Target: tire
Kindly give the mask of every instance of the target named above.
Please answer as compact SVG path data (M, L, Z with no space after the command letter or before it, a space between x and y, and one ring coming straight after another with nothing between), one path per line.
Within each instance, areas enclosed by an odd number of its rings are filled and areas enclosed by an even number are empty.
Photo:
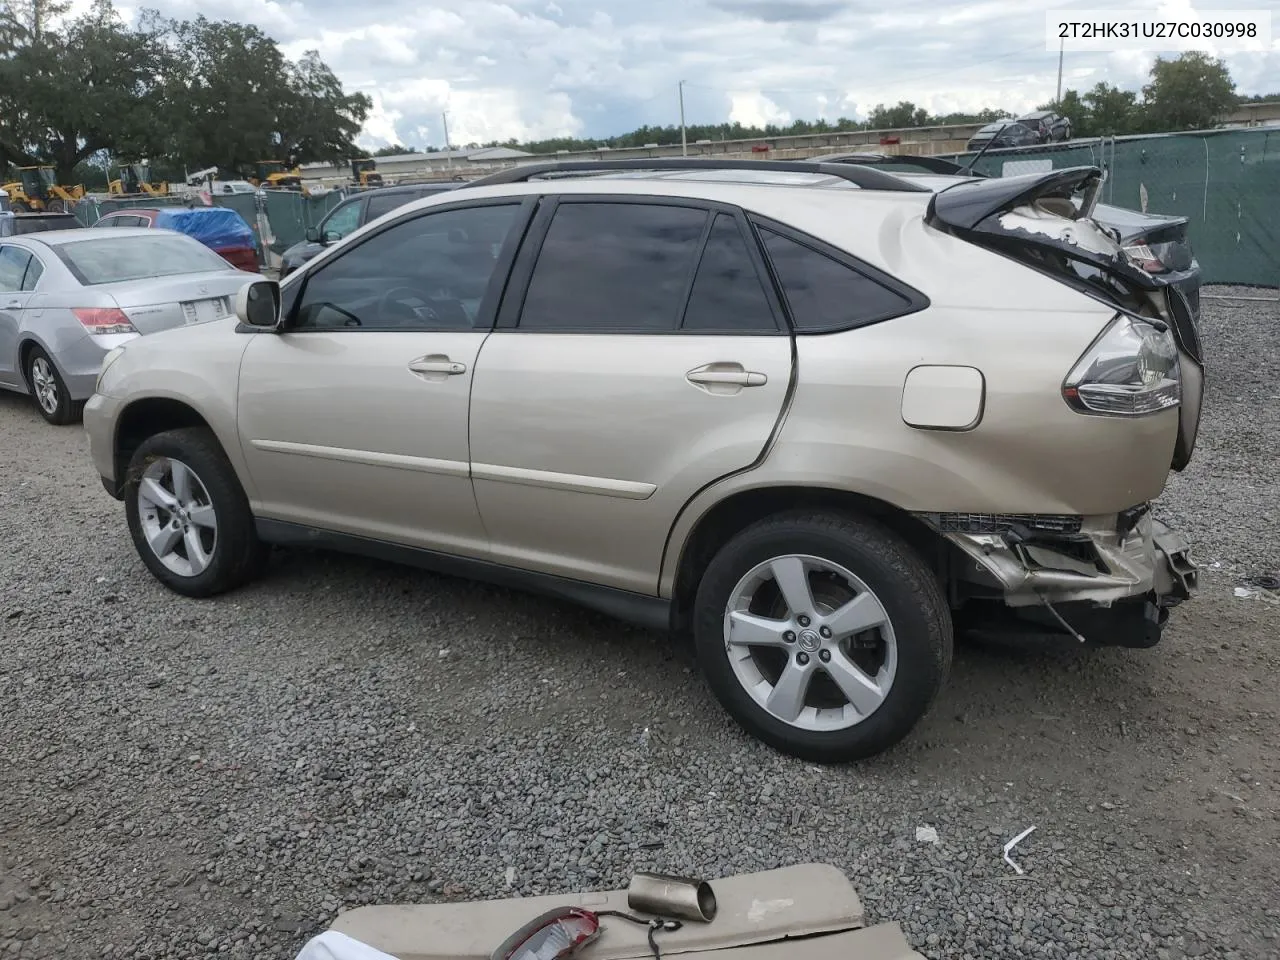
M33 345L28 354L25 372L30 393L38 411L48 423L59 426L67 425L79 421L83 408L83 402L72 400L65 383L56 365L43 348Z
M226 592L260 576L265 566L269 548L259 541L248 500L230 462L212 432L206 428L184 428L158 433L142 443L130 461L123 490L128 525L136 549L145 566L165 587L185 596L203 598Z
M727 711L747 732L785 754L817 763L846 763L878 754L902 740L929 711L949 673L953 649L951 614L939 581L910 546L877 523L845 514L799 511L769 517L736 534L713 558L698 587L693 611L695 649L708 684ZM794 611L780 589L779 569L787 582L803 584L813 611L808 620ZM784 693L800 688L801 713L788 719L765 704L798 702ZM762 637L769 642L762 646L741 642ZM740 604L745 595L754 597L748 609ZM739 642L730 646L730 622ZM809 679L788 683L798 672ZM861 624L849 638L845 628ZM863 629L878 619L885 623Z
M15 201L10 204L11 213L27 213L31 212L30 206L26 203L22 201Z
M51 213L64 213L66 208L64 202L60 199L52 199L46 205L46 210Z

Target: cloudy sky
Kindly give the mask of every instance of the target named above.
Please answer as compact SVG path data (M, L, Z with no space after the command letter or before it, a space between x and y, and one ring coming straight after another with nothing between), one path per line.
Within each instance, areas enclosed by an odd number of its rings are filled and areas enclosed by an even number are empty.
M650 124L678 123L677 82L683 78L688 122L740 121L746 124L841 116L864 117L876 104L910 100L936 113L993 106L1018 111L1053 98L1058 54L1045 49L1045 10L1114 8L1100 0L548 0L225 0L141 0L168 15L251 21L276 38L291 57L315 48L348 86L368 93L376 103L362 139L364 146L444 144L441 114L446 111L452 144L571 135L602 137ZM1067 53L1063 87L1086 88L1101 80L1132 89L1142 85L1154 53ZM1280 87L1279 40L1269 52L1225 55L1241 93L1264 93ZM1188 10L1191 0L1124 0L1123 9ZM1195 4L1197 10L1267 8L1280 15L1279 0ZM117 4L128 18L133 5Z

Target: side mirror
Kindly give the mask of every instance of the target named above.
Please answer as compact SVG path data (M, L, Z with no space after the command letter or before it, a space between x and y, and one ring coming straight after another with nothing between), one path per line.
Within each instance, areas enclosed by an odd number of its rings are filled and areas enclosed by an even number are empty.
M318 228L313 226L306 227L305 238L307 242L315 243L320 242L320 234Z
M262 328L274 328L279 324L280 316L281 297L279 284L275 281L265 280L254 280L245 284L237 293L235 311L237 318L246 325Z
M322 235L320 241L323 245L328 245L336 242L342 239L342 234L332 231L325 231Z

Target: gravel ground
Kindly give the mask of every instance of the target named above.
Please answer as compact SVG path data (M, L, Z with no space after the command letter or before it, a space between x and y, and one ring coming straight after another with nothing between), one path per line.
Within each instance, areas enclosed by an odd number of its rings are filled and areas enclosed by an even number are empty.
M873 920L898 920L928 958L1273 958L1280 954L1280 746L1277 735L1280 605L1232 596L1242 577L1280 569L1276 452L1280 447L1280 309L1270 304L1205 302L1212 380L1197 458L1162 498L1161 511L1193 535L1206 570L1201 597L1177 611L1163 644L1151 651L962 647L941 706L900 749L854 769L820 769L778 756L736 731L703 689L687 652L670 641L551 601L357 559L299 553L278 558L266 581L218 601L192 602L165 592L145 573L128 540L121 507L100 491L79 429L46 427L21 397L0 400L0 958L290 957L341 910L368 903L487 897L624 885L633 869L658 868L711 876L821 859L847 871ZM1002 842L1034 824L1016 857L1028 872L1020 881L1000 858ZM939 843L916 842L917 826L935 827Z

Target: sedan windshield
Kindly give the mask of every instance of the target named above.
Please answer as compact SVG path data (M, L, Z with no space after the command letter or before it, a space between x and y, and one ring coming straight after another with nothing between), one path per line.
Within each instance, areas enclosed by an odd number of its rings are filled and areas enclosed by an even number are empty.
M231 270L229 264L214 252L196 241L182 236L152 233L75 241L54 246L56 253L83 285L93 285L177 275Z

